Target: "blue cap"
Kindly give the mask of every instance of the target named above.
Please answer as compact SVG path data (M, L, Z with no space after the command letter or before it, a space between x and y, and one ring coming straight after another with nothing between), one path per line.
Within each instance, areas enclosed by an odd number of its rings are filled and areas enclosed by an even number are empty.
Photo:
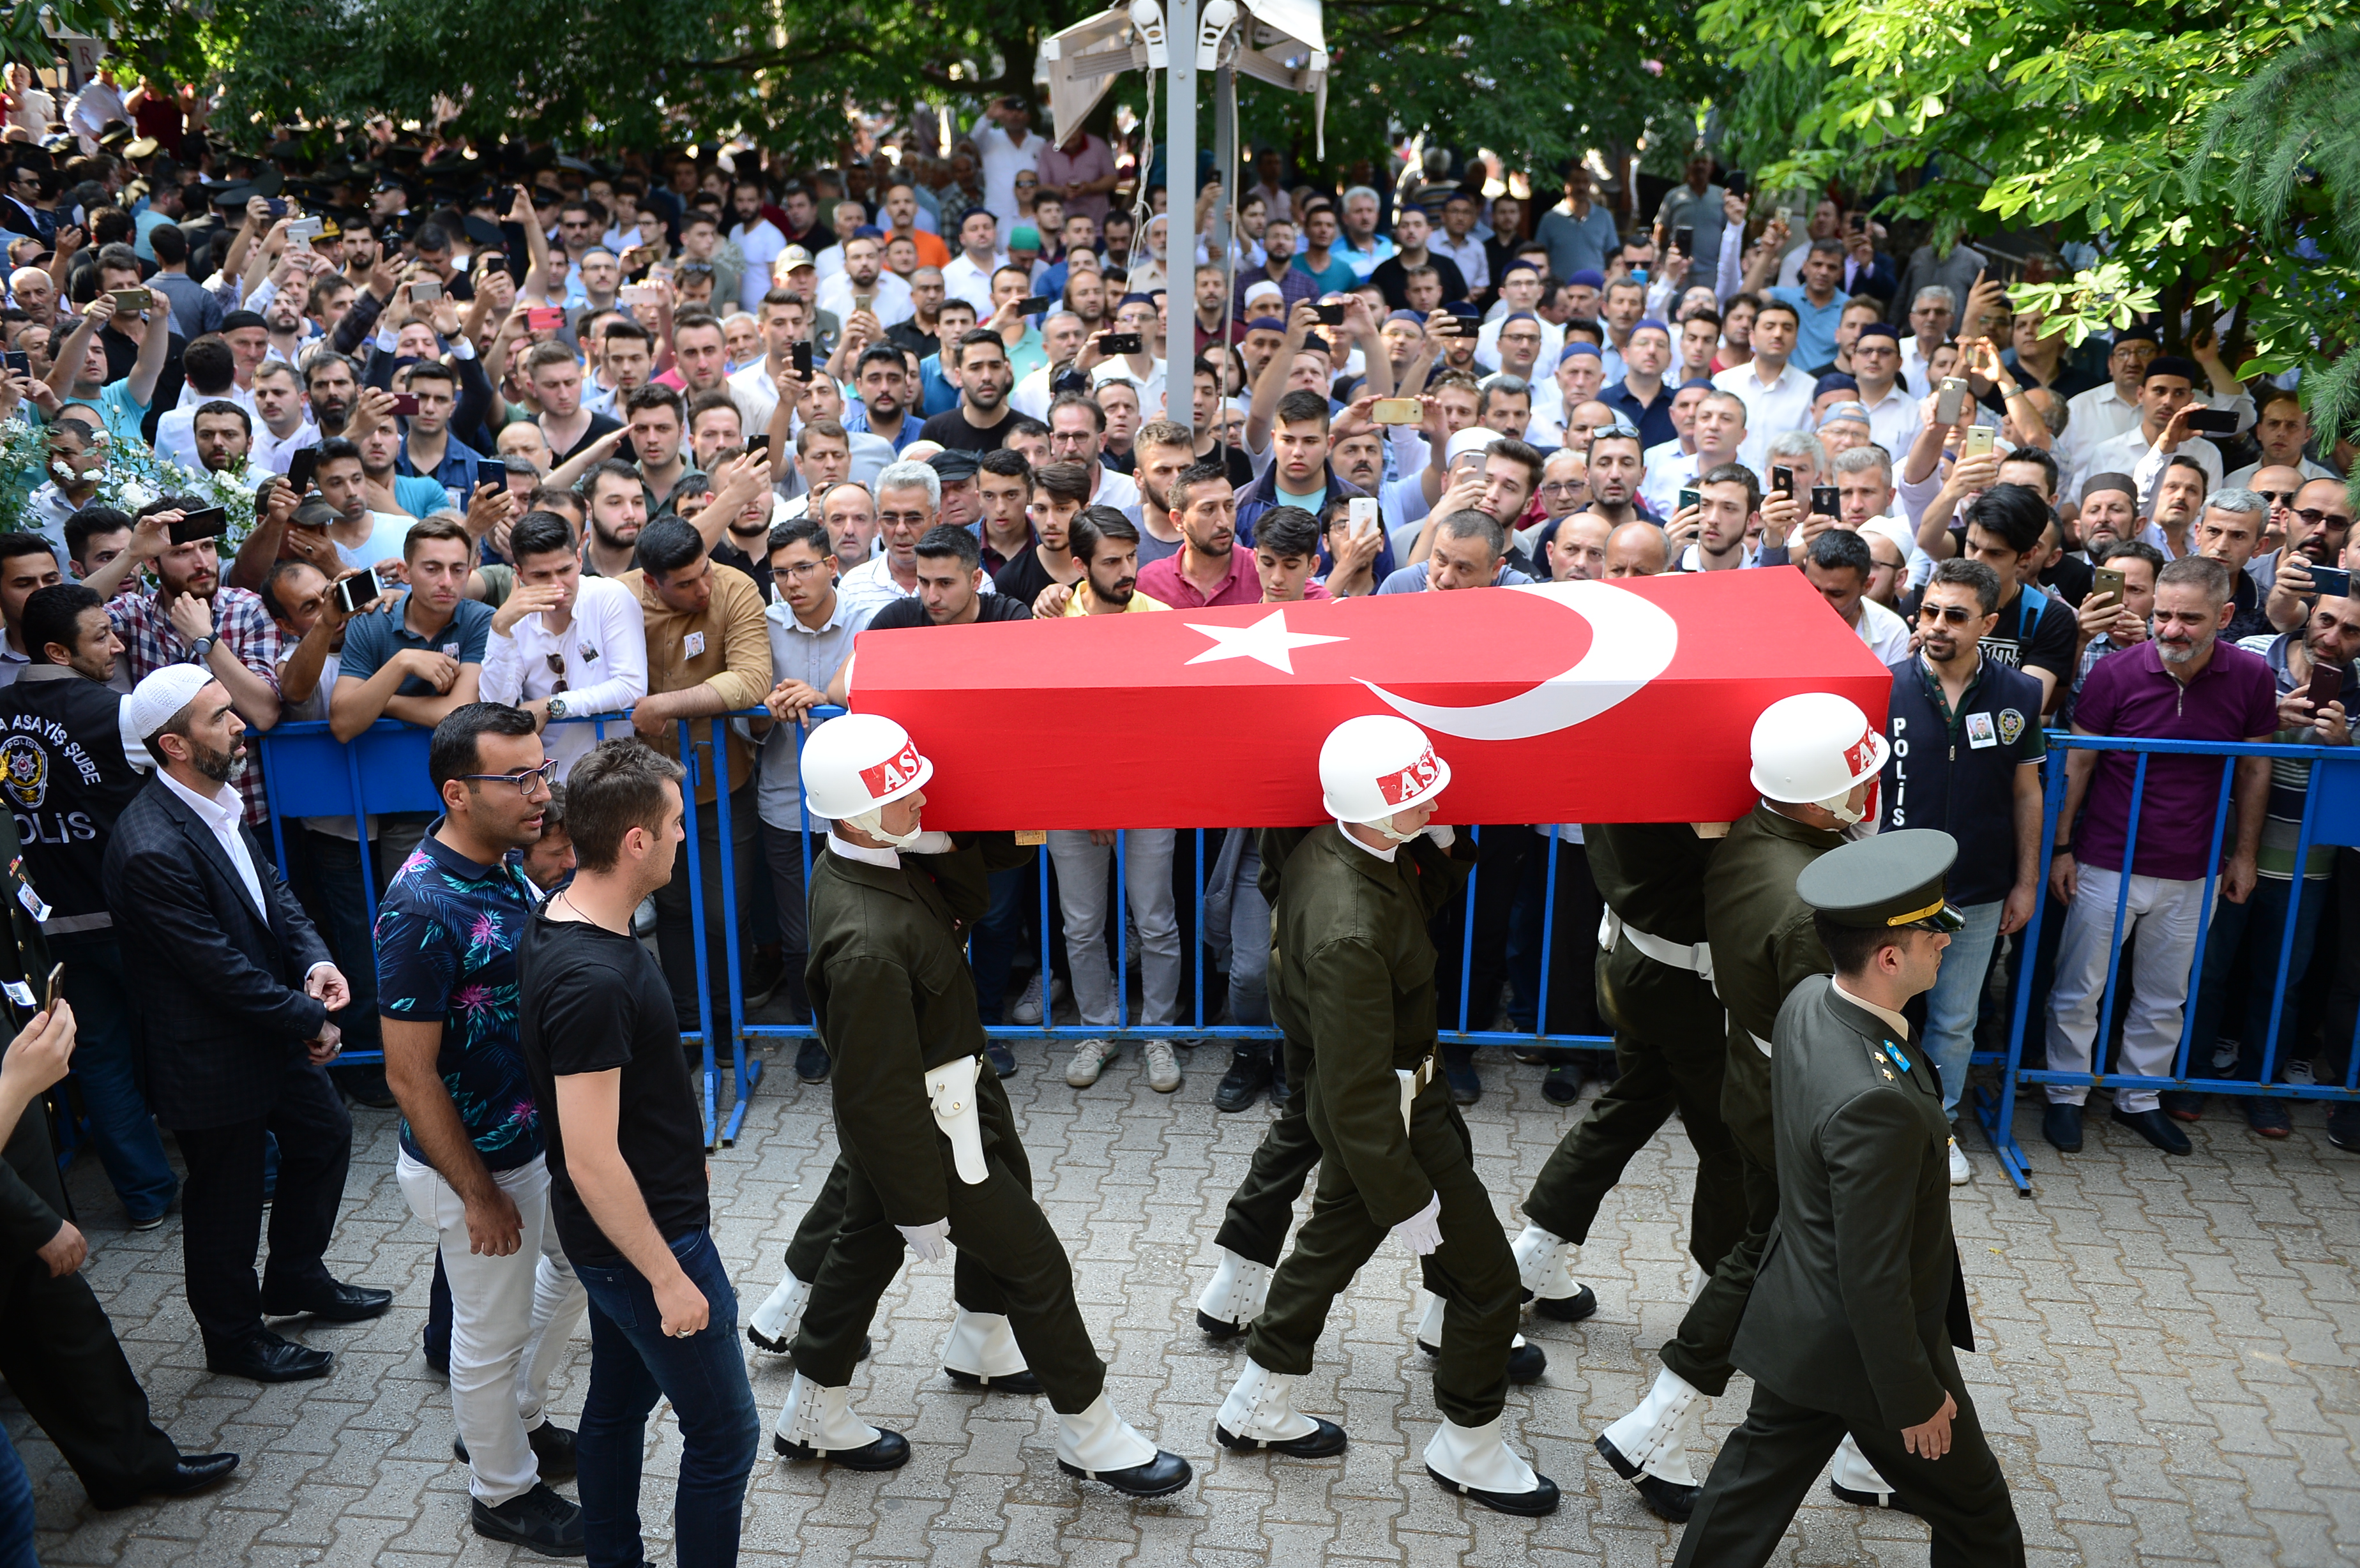
M978 205L969 207L958 214L958 227L963 228L967 221L977 215L990 217L997 223L997 217L986 207Z
M1879 321L1866 324L1860 329L1856 340L1878 336L1893 339L1897 343L1902 335L1894 324Z
M1117 301L1117 308L1135 302L1152 305L1155 302L1153 294L1142 292L1131 292L1120 296Z
M1605 280L1602 271L1593 268L1583 268L1574 272L1566 281L1570 285L1590 287L1594 289L1603 289Z
M1286 324L1279 319L1265 316L1256 318L1245 323L1247 332L1261 331L1267 331L1284 333L1286 330Z
M883 238L883 231L875 224L864 223L855 227L851 238L880 239Z
M1534 312L1527 310L1514 310L1501 318L1502 326L1508 321L1529 321L1537 322L1539 319Z
M1814 399L1830 391L1841 390L1857 393L1859 389L1857 381L1852 375L1839 372L1832 372L1819 377L1814 386L1812 395Z
M1517 259L1509 262L1502 267L1501 276L1503 280L1508 274L1520 270L1530 271L1537 274L1541 272L1541 268L1530 260Z
M1390 313L1386 318L1386 324L1396 322L1405 322L1423 327L1426 319L1415 311L1407 310L1398 310Z
M1653 318L1644 318L1633 324L1633 332L1651 328L1663 332L1667 339L1674 335L1669 326L1661 320Z
M1708 377L1693 377L1681 383L1675 388L1676 392L1695 389L1712 391L1718 389L1715 383Z
M1866 424L1872 422L1870 412L1864 404L1857 401L1846 401L1832 405L1820 419L1817 428L1824 429L1830 424L1841 420L1852 420Z
M1584 354L1602 360L1602 354L1600 347L1585 339L1576 339L1567 343L1562 349L1558 362L1560 365L1571 357Z

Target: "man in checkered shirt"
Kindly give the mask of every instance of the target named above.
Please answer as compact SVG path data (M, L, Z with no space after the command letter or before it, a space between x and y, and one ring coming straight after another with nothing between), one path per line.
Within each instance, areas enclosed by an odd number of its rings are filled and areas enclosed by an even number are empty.
M186 497L165 497L141 509L128 548L85 581L104 599L113 626L124 643L134 684L160 667L201 661L226 687L236 713L257 730L271 729L279 720L280 702L277 668L283 650L279 635L258 593L222 583L220 560L212 538L175 546L170 540L170 524L202 504ZM247 824L262 830L268 823L261 768L249 764L237 779ZM125 576L151 561L161 588L115 596ZM272 503L291 495L283 485L272 487Z

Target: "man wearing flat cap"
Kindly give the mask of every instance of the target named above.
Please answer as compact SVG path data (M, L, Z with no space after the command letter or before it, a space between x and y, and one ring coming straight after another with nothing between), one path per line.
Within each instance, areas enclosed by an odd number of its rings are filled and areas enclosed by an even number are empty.
M1778 1148L1779 1216L1734 1342L1732 1360L1756 1380L1748 1417L1723 1446L1686 1527L1676 1564L1756 1564L1768 1561L1803 1497L1847 1432L1907 1508L1931 1526L1933 1562L1963 1564L2022 1564L2026 1552L2005 1479L1983 1433L1954 1352L1973 1347L1966 1295L1950 1215L1946 1123L1938 1075L1901 1012L1909 998L1932 987L1950 936L1965 923L1943 891L1958 844L1938 829L1896 830L1832 849L1804 866L1794 886L1836 971L1799 984L1781 1007L1774 1028L1772 1118Z

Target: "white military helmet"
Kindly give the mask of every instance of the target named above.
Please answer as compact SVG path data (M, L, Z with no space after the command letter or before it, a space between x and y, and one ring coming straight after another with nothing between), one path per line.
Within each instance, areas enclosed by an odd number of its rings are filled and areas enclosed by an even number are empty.
M933 777L933 764L916 751L909 735L897 722L877 714L848 713L816 725L803 741L799 769L807 808L812 817L847 822L865 832L891 839L879 831L880 809L921 789Z
M1424 730L1407 719L1389 714L1353 717L1336 727L1323 744L1318 765L1325 809L1338 821L1371 826L1400 843L1412 835L1394 833L1390 824L1394 812L1410 810L1438 795L1451 781L1449 766L1436 755Z
M1846 805L1852 789L1880 773L1889 755L1888 742L1853 702L1835 693L1811 692L1789 696L1769 705L1755 721L1751 735L1752 783L1764 798L1776 802L1820 805L1849 823L1862 817Z

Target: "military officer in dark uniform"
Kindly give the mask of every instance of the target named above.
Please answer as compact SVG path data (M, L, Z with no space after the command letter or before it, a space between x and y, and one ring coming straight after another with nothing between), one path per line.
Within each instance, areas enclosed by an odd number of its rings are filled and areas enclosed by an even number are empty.
M1059 1415L1058 1466L1135 1497L1162 1497L1185 1486L1193 1473L1185 1459L1159 1450L1117 1414L1104 1393L1105 1373L1074 1298L1070 1262L1031 1192L1012 1111L984 1054L985 1038L952 907L934 877L901 856L954 847L918 825L931 768L899 724L877 715L849 714L817 727L804 744L800 767L810 811L834 824L812 877L808 985L816 1027L835 1062L834 1108L847 1173L841 1224L818 1269L792 1348L796 1369L774 1445L790 1459L828 1458L858 1469L889 1469L907 1462L907 1439L867 1425L850 1409L847 1388L881 1292L900 1268L904 1248L930 1261L956 1244L998 1286L1011 1336Z
M1604 1198L1630 1161L1677 1109L1699 1160L1691 1203L1690 1254L1707 1275L1744 1233L1747 1212L1740 1161L1721 1116L1728 1018L1714 990L1703 893L1724 824L1648 823L1584 825L1589 866L1608 908L1598 991L1601 1011L1614 1029L1618 1073L1587 1116L1565 1135L1524 1203L1527 1226L1513 1246L1536 1314L1576 1322L1596 1312L1596 1295L1576 1279L1571 1266ZM1638 1468L1634 1482L1652 1508L1676 1519L1684 1518L1698 1479L1682 1446L1667 1442L1626 1458Z
M1986 1443L1954 1354L1973 1345L1950 1215L1947 1124L1939 1077L1900 1011L1908 998L1932 987L1949 936L1964 923L1942 891L1957 843L1939 830L1904 830L1834 849L1803 868L1796 887L1836 972L1802 980L1782 1004L1773 1029L1771 1119L1776 1145L1779 1214L1734 1342L1734 1361L1756 1380L1752 1407L1714 1463L1682 1541L1676 1564L1750 1565L1767 1562L1820 1468L1846 1433L1932 1530L1931 1561L1947 1564L2023 1564L2026 1552L2004 1475Z
M1770 1126L1771 1030L1785 998L1806 979L1830 968L1806 907L1794 891L1802 868L1844 842L1843 830L1865 817L1888 743L1854 703L1830 693L1806 693L1780 700L1759 715L1752 734L1752 781L1761 797L1753 811L1734 824L1716 853L1703 890L1715 988L1727 1010L1721 1117L1738 1152L1745 1216L1743 1233L1718 1259L1662 1355L1663 1368L1642 1404L1610 1426L1596 1443L1601 1453L1659 1515L1678 1520L1693 1504L1696 1491L1673 1480L1701 1439L1701 1406L1723 1391L1733 1370L1729 1351L1778 1206L1775 1147ZM1838 1469L1839 1496L1874 1502L1891 1495L1864 1463L1850 1463Z
M1273 908L1271 1010L1285 1037L1290 1081L1302 1085L1321 1173L1313 1207L1249 1332L1249 1365L1218 1412L1215 1435L1228 1447L1306 1455L1335 1454L1346 1444L1342 1428L1293 1409L1293 1383L1307 1371L1334 1299L1390 1234L1421 1259L1425 1286L1445 1302L1435 1384L1444 1421L1424 1454L1428 1472L1446 1487L1501 1511L1538 1516L1557 1508L1558 1490L1505 1444L1500 1428L1520 1300L1514 1261L1470 1158L1471 1140L1437 1073L1434 944L1427 934L1425 879L1462 880L1471 855L1445 855L1455 835L1426 829L1450 774L1416 725L1390 714L1349 719L1326 739L1319 765L1325 808L1336 824L1310 831L1285 859Z

